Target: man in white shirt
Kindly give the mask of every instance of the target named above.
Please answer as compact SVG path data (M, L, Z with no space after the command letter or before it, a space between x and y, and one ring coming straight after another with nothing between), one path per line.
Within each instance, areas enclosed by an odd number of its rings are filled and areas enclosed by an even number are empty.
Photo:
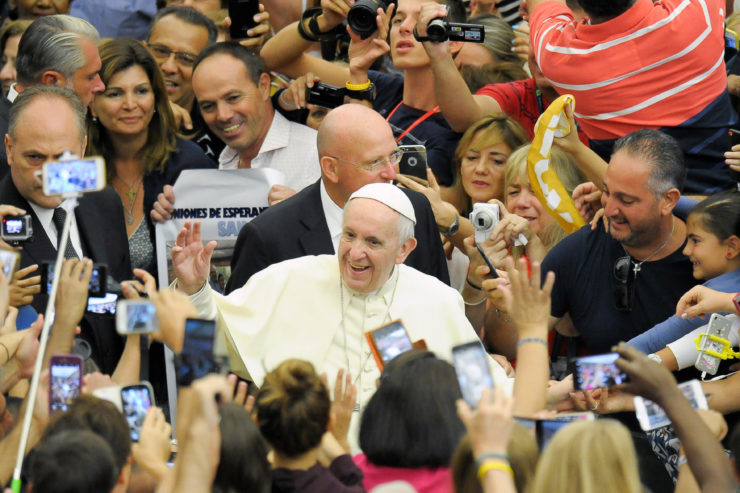
M260 385L266 373L288 357L307 359L320 371L333 375L340 369L347 368L357 386L360 409L373 394L380 373L365 339L365 333L396 319L402 319L412 341L423 339L429 349L444 359L451 359L451 347L478 339L465 315L463 302L458 292L434 278L402 264L416 245L413 226L416 220L412 203L400 189L388 183L372 183L361 188L351 195L345 207L341 237L336 255L305 256L275 264L254 275L246 285L227 296L218 295L207 285L210 257L217 243L201 244L199 223L189 224L182 230L172 251L177 287L189 295L202 318L217 318L227 338L232 360L232 370L247 372L256 385ZM507 376L498 363L492 363L495 379L502 383Z

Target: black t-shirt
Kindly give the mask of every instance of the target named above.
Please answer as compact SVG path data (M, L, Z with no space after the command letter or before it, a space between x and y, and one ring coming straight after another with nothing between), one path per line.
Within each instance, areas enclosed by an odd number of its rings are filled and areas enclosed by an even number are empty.
M543 263L542 272L554 271L556 277L552 298L551 314L555 317L563 317L566 313L570 314L576 329L592 354L609 352L612 346L620 341L626 341L650 328L674 314L677 300L698 282L692 278L692 268L688 258L682 254L683 246L661 260L644 262L634 282L633 308L629 313L616 310L614 293L620 284L613 272L616 260L627 255L621 244L612 238L600 223L595 232L587 225L559 242L548 254Z
M399 145L425 145L428 163L441 185L446 186L452 185L454 181L454 153L461 135L452 130L441 113L435 113L419 124L400 141ZM402 104L404 81L402 77L369 70L368 76L376 88L376 93L373 108L386 118L392 111L394 115L388 120L396 138L427 112ZM398 106L397 111L393 111Z

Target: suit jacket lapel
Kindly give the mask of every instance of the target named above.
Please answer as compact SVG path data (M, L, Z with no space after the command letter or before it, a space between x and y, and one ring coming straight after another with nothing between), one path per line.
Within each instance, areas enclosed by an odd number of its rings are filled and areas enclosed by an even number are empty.
M299 220L306 229L304 233L300 235L299 242L303 250L303 255L309 255L330 254L334 253L334 249L329 232L321 201L320 188L320 181L312 184L306 196L304 207L301 208L301 213Z

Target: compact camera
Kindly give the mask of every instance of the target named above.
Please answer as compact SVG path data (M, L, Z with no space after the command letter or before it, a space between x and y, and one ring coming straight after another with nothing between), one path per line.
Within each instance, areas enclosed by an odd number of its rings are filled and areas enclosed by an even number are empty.
M315 82L313 87L306 87L306 103L316 105L327 108L332 109L344 104L345 93L345 89L340 87L330 85L319 82Z
M485 30L484 25L448 22L443 18L436 18L429 22L427 29L427 36L430 41L435 42L454 41L483 43L485 38Z
M382 8L385 12L389 4L384 0L357 0L350 9L347 16L347 22L352 29L363 39L369 38L377 29L377 25L376 21L378 8Z
M17 242L26 241L33 236L32 218L27 213L26 215L16 216L6 216L2 218L2 225L0 229L0 237L7 242Z
M474 237L476 244L480 245L487 239L494 229L500 218L499 211L499 207L497 204L479 203L475 203L472 211L469 216L469 220L473 225L475 229Z

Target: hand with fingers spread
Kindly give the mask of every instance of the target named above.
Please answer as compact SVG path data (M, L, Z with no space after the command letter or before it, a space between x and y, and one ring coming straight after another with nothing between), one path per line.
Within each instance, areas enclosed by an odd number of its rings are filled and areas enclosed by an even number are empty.
M34 264L20 269L14 274L13 279L9 286L9 302L11 306L18 307L32 303L34 295L40 293L41 289L40 283L42 279L40 275L30 275L38 270L38 265Z
M167 221L167 220L171 219L174 209L175 197L172 185L165 185L162 192L158 194L157 199L153 206L153 208L150 213L151 218L154 223Z
M678 301L676 309L676 317L689 318L699 317L705 319L707 314L718 312L728 312L740 315L732 301L736 293L727 293L716 291L701 285L694 287L683 295Z
M199 291L207 281L210 273L210 264L211 256L217 245L217 241L212 241L204 246L202 242L201 225L200 221L191 222L186 220L183 228L178 234L175 245L172 249L172 263L177 281L177 288L189 295L193 294Z
M351 419L353 414L357 396L357 388L352 381L351 374L347 371L345 376L345 369L340 369L337 373L334 388L334 396L332 401L331 412L334 418L333 426L331 432L342 447L347 453L351 453L348 441L348 435ZM328 387L326 374L322 374L321 378Z
M517 326L520 340L533 337L543 338L547 336L551 304L550 296L555 280L555 274L549 271L541 288L540 281L541 277L540 264L536 262L532 264L532 275L530 280L528 275L527 262L523 259L519 260L518 267L510 256L506 261L506 270L509 275L509 285L499 287L505 298L508 312L513 319Z
M136 463L149 472L157 481L161 481L168 472L167 464L170 454L171 432L171 426L166 420L164 414L161 409L154 407L150 407L144 420L140 433L139 441L132 444L132 454Z
M134 274L142 279L144 287L150 299L155 306L158 322L158 330L152 333L153 338L160 341L168 346L176 353L181 352L184 340L185 323L187 318L197 318L198 312L183 293L167 289L157 290L154 277L143 269L134 269Z

